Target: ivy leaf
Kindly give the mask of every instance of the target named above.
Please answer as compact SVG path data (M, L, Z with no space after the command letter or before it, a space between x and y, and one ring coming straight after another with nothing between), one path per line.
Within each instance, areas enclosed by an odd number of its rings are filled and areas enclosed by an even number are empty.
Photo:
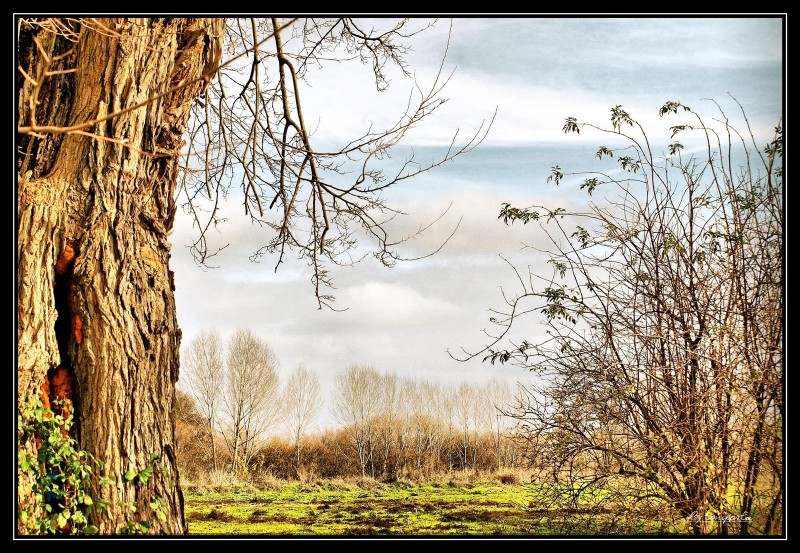
M153 467L147 467L138 473L138 475L140 482L144 483L148 483L147 482L152 475L154 471Z
M136 477L136 473L134 470L130 470L126 472L124 476L126 480L131 481Z
M92 525L86 525L82 530L83 533L89 535L93 535L97 533L98 532L98 528L96 526Z

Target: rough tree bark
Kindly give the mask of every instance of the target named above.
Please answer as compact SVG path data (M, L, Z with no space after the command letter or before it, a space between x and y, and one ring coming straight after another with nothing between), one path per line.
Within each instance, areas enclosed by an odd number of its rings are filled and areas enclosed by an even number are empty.
M205 89L202 79L145 106L83 129L97 136L59 132L18 135L18 402L37 395L48 371L64 365L74 371L77 385L75 403L76 436L81 447L101 459L116 482L97 491L111 506L94 523L102 533L115 533L129 520L148 520L154 532L186 533L175 454L173 407L179 364L180 331L176 319L168 237L176 210L174 196L182 139L192 101ZM77 34L56 34L40 26L21 23L18 28L18 65L25 71L18 74L19 126L62 127L84 123L134 105L181 83L211 73L219 56L224 20L200 18L120 19L63 22ZM151 455L157 455L164 463L145 484L122 477L128 470L138 471L151 464ZM55 263L67 245L76 253L70 281L56 274ZM18 505L30 505L34 500L26 474L18 473ZM160 516L149 504L159 496L166 509ZM35 443L19 443L19 447L31 451ZM102 138L127 141L125 146Z

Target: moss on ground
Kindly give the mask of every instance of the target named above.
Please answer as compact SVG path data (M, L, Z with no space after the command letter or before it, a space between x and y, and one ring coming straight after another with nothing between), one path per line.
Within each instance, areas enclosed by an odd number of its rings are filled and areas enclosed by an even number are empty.
M574 533L574 525L570 527L554 525L554 517L530 505L534 484L519 485L494 483L462 484L425 483L417 485L404 482L383 484L372 481L361 485L338 482L291 483L263 490L237 488L226 492L186 493L186 515L191 535L382 535L404 536L447 535L493 535L518 536L551 535L555 533ZM637 526L636 533L659 533L666 530L660 522ZM592 517L598 521L613 515L606 513L575 513L590 523L582 526L591 529Z

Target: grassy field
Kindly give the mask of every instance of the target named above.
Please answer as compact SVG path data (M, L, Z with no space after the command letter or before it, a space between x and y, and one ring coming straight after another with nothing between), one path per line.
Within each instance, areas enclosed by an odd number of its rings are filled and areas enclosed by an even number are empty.
M400 482L386 484L375 482L357 484L332 481L316 483L286 483L259 490L244 486L234 487L226 491L186 492L186 513L190 535L387 535L404 536L457 535L524 536L575 533L576 525L571 525L568 530L558 526L559 513L544 511L531 502L531 485L504 484L493 482L471 484L441 483L415 484ZM609 513L588 512L569 512L570 519L580 518L599 521ZM650 534L664 532L665 528L659 523L641 525L635 533Z

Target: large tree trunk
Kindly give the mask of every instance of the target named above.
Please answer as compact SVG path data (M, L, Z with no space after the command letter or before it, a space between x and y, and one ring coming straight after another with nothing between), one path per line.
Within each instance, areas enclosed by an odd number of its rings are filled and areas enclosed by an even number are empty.
M74 433L80 445L105 463L105 473L117 479L96 492L109 502L109 509L93 522L102 533L116 533L129 521L149 521L154 532L186 533L183 504L175 458L173 406L179 365L180 332L176 319L168 237L175 212L174 196L182 138L192 102L206 84L202 79L147 105L84 129L97 136L57 133L21 134L18 143L18 396L21 403L36 395L49 371L59 366L69 367L76 377ZM223 25L222 19L110 19L63 23L77 34L55 34L46 26L21 22L18 28L19 65L28 75L19 77L19 126L66 126L80 124L137 104L182 82L204 76L217 61ZM30 506L35 500L27 474L18 472L19 507ZM151 454L164 463L145 484L122 476L152 465ZM56 275L56 261L67 246L74 248L76 259L63 276ZM158 497L166 508L160 514L149 505ZM37 445L28 439L18 446L31 452ZM76 70L47 75L45 71ZM30 110L34 96L35 122Z

